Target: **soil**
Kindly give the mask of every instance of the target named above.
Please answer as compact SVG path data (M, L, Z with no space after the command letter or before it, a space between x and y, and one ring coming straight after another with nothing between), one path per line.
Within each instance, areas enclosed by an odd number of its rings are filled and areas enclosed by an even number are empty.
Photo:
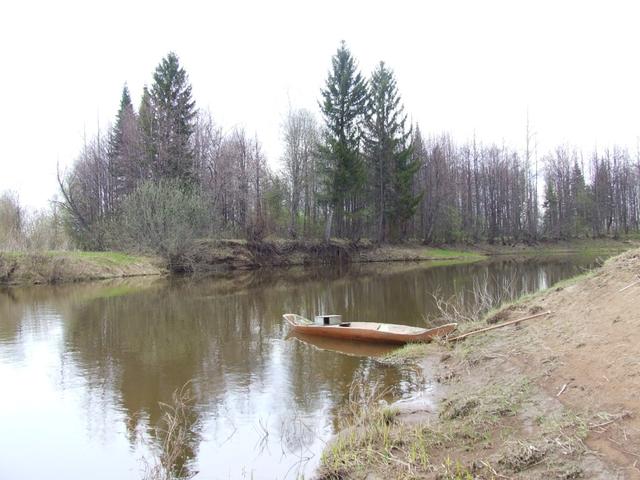
M633 250L612 259L594 274L565 287L558 287L499 313L499 322L505 322L550 309L552 315L495 331L478 340L476 345L457 345L456 350L469 349L466 359L456 366L439 368L440 375L460 376L459 382L470 386L502 383L509 378L522 377L532 382L536 387L532 397L536 399L518 414L520 432L511 441L531 436L531 431L526 435L526 419L548 407L550 412L563 410L584 420L588 431L584 440L587 448L584 453L574 459L576 470L584 478L619 478L640 479L640 250ZM531 469L524 477L534 476L537 469Z
M399 414L382 441L368 433L367 442L351 441L349 448L362 448L357 462L342 461L336 443L325 452L325 468L319 471L320 478L370 478L487 479L542 479L553 478L640 479L640 248L612 258L593 273L549 290L504 309L496 317L500 323L549 310L552 314L470 337L457 343L426 347L428 353L421 361L427 376L431 378L431 388L422 397L398 403ZM468 326L467 330L487 326L485 321Z
M640 250L635 250L610 260L596 275L564 288L559 288L539 298L521 305L519 311L510 312L510 317L514 318L533 309L551 310L553 314L550 318L526 326L530 343L512 356L512 360L526 376L537 379L537 383L550 397L554 397L575 412L588 417L601 417L601 422L595 421L586 440L587 446L599 453L600 457L625 478L640 478L640 362Z
M463 262L480 260L486 257L483 253L472 251L467 248L460 250L433 248L416 243L397 245L376 245L366 239L355 242L334 239L330 242L274 239L258 241L230 240L199 240L184 258L188 270L200 272L213 271L248 270L266 267L284 267L298 265L342 264L355 263L423 261L430 260Z
M232 271L300 265L332 265L381 262L415 262L430 261L445 264L479 261L490 256L503 255L519 258L561 253L598 252L609 254L640 246L638 238L616 239L604 238L575 240L563 242L542 242L530 245L520 244L494 244L426 246L417 242L392 245L377 245L368 240L352 241L333 239L328 243L318 241L271 239L257 241L202 239L197 241L190 250L183 255L167 260L146 257L132 256L116 252L110 252L122 258L112 262L109 252L32 252L26 253L0 252L0 285L38 284L72 282L143 275L161 275L169 273L224 273Z

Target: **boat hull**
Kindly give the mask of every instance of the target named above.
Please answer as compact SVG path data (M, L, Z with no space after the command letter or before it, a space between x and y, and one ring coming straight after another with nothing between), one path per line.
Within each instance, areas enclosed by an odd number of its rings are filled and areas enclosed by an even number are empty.
M307 320L293 314L287 314L283 316L290 325L293 331L299 334L320 336L346 340L352 340L392 344L402 344L418 342L429 342L434 338L448 335L457 328L457 324L449 324L429 329L400 325L369 322L350 322L348 326L334 325L324 325L304 324L300 323L300 319Z
M357 357L381 357L393 351L398 345L391 343L360 341L349 339L342 339L333 337L314 335L308 335L291 329L286 338L294 338L299 340L320 350L329 351Z

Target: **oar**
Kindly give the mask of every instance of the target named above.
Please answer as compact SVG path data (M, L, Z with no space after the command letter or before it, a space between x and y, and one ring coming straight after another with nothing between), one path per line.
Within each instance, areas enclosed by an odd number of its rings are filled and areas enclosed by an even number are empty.
M457 341L476 334L481 333L495 329L510 325L519 323L524 321L551 314L551 311L545 312L518 319L487 327L468 332L458 336L451 338L446 339L449 341Z

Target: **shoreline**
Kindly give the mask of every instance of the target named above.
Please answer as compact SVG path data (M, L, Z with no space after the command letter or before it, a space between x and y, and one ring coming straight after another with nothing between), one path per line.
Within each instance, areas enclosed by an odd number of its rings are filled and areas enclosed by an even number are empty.
M167 276L174 272L206 274L296 266L396 262L431 262L458 264L481 261L492 257L505 256L528 258L536 256L562 254L608 254L620 252L640 245L637 240L623 240L600 239L562 242L546 242L533 245L491 245L487 244L465 245L427 246L416 243L377 246L367 241L355 243L335 239L329 243L286 240L271 240L259 242L249 242L241 240L199 240L180 265L168 265L162 258L131 255L119 252L93 252L75 251L53 252L0 252L0 286L55 284L130 277L135 276Z
M163 267L160 259L152 257L134 256L119 252L51 251L46 252L0 252L0 286L43 285L48 285L145 276L161 276L167 274L167 270Z
M601 268L565 281L489 313L483 320L462 326L460 334L481 327L497 317L501 323L551 309L552 315L470 337L455 344L410 345L383 359L387 363L410 363L420 365L432 387L426 399L396 403L385 408L371 404L363 409L360 418L347 423L325 450L318 478L395 478L403 475L428 479L557 478L640 479L640 402L635 395L640 387L640 292L640 283L634 283L640 273L640 248L611 258Z

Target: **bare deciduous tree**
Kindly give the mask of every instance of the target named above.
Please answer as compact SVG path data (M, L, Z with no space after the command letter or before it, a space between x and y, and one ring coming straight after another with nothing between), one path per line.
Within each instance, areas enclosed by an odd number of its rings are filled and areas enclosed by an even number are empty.
M312 113L307 110L302 109L298 110L290 110L282 126L284 143L284 154L285 174L288 181L290 194L289 203L290 214L289 235L295 238L299 232L301 222L304 235L308 234L308 227L310 223L315 223L317 212L317 188L316 161L317 155L316 148L319 138L318 127Z

